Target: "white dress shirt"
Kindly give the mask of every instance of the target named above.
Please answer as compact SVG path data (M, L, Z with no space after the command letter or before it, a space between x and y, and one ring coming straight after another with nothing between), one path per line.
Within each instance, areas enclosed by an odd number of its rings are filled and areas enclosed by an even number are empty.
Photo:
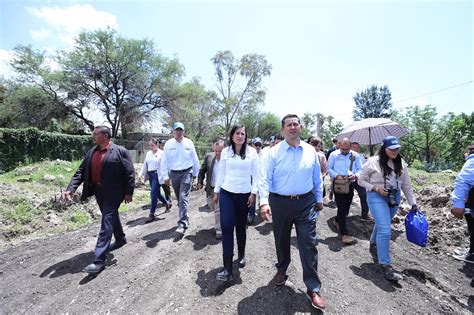
M229 146L223 149L221 155L221 159L219 163L219 169L216 184L213 192L219 193L221 188L233 193L251 193L256 194L258 190L258 178L259 174L258 165L258 157L255 149L251 147L247 146L246 156L244 160L238 155L233 152L232 147Z
M161 164L161 173L164 181L165 180L169 179L169 172L173 170L178 171L184 170L193 167L193 175L195 178L198 174L200 166L196 151L193 142L185 136L181 142L176 141L174 138L166 141L163 151L162 159Z
M148 178L148 172L150 172L154 171L158 173L158 177L160 181L160 183L162 183L161 178L161 173L160 169L161 167L160 165L163 152L162 150L158 149L156 153L155 153L151 150L146 153L146 155L142 169L141 174L142 177L144 177L144 181L146 182Z

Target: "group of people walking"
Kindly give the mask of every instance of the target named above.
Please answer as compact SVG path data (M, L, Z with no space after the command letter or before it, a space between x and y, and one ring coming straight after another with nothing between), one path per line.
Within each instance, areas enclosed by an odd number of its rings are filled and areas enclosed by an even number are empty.
M392 268L390 254L391 220L396 213L400 203L402 190L411 206L411 211L418 211L409 177L407 165L400 156L400 140L392 136L385 137L378 153L366 161L358 146L345 138L336 140L328 155L322 153L322 140L312 135L306 142L300 139L303 127L297 115L290 114L283 117L281 131L282 139L274 139L271 148L264 148L260 137L249 141L245 125L235 125L230 131L227 144L224 140L216 140L212 146L213 152L206 155L201 167L192 141L184 136L185 129L183 123L177 122L173 125L173 137L164 144L163 150L158 149L160 144L156 139L149 140L150 149L147 153L141 175L150 182L151 194L151 207L147 222L154 221L158 199L165 205L167 212L171 207L171 200L165 189L172 186L178 203L177 237L182 237L189 227L189 195L196 177L198 190L205 187L208 207L214 212L216 238L222 239L222 256L223 268L216 275L217 280L226 281L233 279L234 231L237 241L237 266L242 269L246 264L246 242L247 224L253 221L257 210L265 221L272 220L277 262L274 281L277 286L284 285L288 277L286 273L290 262L290 250L291 230L295 226L300 258L303 268L303 280L307 288L307 295L313 307L325 310L326 304L320 292L321 282L318 273L318 251L316 247L316 223L322 209L325 194L324 177L329 174L332 184L328 191L329 195L333 194L337 207L337 213L334 223L343 245L352 245L357 242L348 234L347 220L355 189L361 201L361 220L375 222L370 240L369 253L379 265L386 279L393 281L400 281L403 277ZM65 197L69 200L80 184L84 181L83 198L95 195L103 217L93 262L85 268L84 272L99 273L104 267L106 252L123 246L126 242L118 214L119 203L132 201L134 185L134 169L128 151L110 142L110 130L104 126L97 126L93 133L94 148L89 151L66 189ZM453 213L458 217L462 216L460 205L474 185L472 162L455 185ZM471 236L471 247L472 251L473 219L466 214ZM165 197L160 192L160 187L164 187ZM111 244L112 234L115 238L115 243ZM468 157L474 157L474 150ZM473 255L471 250L465 256Z

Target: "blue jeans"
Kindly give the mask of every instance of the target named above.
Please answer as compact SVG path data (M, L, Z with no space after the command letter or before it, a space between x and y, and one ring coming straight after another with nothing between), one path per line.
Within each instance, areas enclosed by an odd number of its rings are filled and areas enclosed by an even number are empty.
M241 256L245 255L247 221L248 209L247 203L250 193L238 194L240 193L234 193L221 189L219 194L220 216L222 235L223 257L227 258L233 256L234 246L234 229L235 227L239 255Z
M391 264L390 253L391 227L391 220L395 215L399 207L400 199L400 190L398 190L397 197L397 204L395 207L389 208L387 201L387 197L382 196L375 192L368 192L367 197L368 205L373 216L375 223L370 239L370 243L376 243L377 249L378 262L381 264Z
M156 171L150 171L152 172L148 172L148 175L150 184L151 192L150 191L151 203L150 214L154 214L156 210L157 206L158 199L164 204L166 205L168 203L165 198L161 195L160 190L160 186L157 173Z

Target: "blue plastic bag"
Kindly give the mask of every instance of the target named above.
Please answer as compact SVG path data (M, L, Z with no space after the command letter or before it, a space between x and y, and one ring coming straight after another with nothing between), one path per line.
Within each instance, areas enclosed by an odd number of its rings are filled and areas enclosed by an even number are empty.
M428 239L428 223L425 217L422 212L418 210L419 211L409 211L405 219L405 223L407 240L413 243L422 247L426 247Z

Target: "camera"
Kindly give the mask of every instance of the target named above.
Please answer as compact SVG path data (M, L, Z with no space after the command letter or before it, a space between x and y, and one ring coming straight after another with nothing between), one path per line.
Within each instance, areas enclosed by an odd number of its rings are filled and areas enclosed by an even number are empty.
M394 207L398 204L397 199L397 195L398 189L397 189L392 186L385 190L388 192L387 201L388 205L390 208Z

